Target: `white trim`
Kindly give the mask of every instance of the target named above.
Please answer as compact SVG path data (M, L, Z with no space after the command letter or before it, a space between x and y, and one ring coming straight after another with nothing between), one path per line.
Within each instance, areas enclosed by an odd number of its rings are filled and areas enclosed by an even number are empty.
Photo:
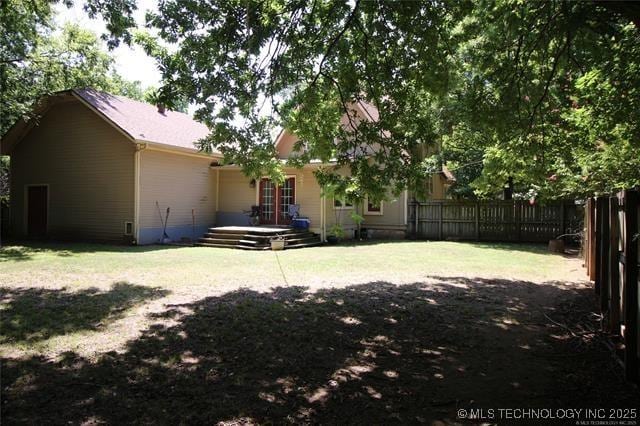
M408 224L408 191L406 188L403 192L404 200L403 204L404 216L404 225L407 226Z
M334 197L331 198L332 202L333 210L353 210L354 208L353 204L351 202L351 205L346 205L349 204L345 200L343 204L343 201L338 199L338 200ZM342 204L341 206L337 206L335 205L335 201L338 201Z
M190 148L164 144L159 143L142 139L136 139L136 143L142 143L146 144L148 149L156 151L166 152L174 154L177 154L206 159L216 160L222 159L222 154L218 153L207 153L199 151L195 148Z
M216 196L215 198L216 208L215 207L216 214L219 210L219 190L220 184L219 186L220 176L220 172L218 168L216 171Z
M371 216L373 215L377 216L381 216L385 213L383 213L384 203L383 201L380 201L380 211L369 211L368 206L369 208L368 196L365 196L363 210L363 215L367 215Z
M321 192L320 199L320 227L321 241L325 242L325 225L324 208L326 201L325 195L324 197Z
M274 141L274 146L277 150L277 148L283 138L285 133L286 133L286 129L283 128L277 136L275 142Z
M133 234L135 239L135 244L138 244L140 239L140 213L141 183L141 179L142 151L146 149L148 145L139 143L140 144L136 144L136 150L134 154L134 217L133 224L134 230Z
M28 188L33 187L41 187L43 186L47 188L47 204L46 225L45 236L48 236L49 232L50 222L50 184L46 183L38 183L34 184L24 184L24 204L23 221L24 235L28 236L29 232L28 227L28 211L29 207L28 196Z

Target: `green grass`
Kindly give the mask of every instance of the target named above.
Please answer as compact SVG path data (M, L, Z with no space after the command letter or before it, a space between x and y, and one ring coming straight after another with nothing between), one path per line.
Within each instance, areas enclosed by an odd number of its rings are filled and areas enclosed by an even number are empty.
M258 252L211 248L159 246L132 247L91 244L43 244L24 246L8 246L0 249L0 282L3 335L0 339L0 352L6 355L45 354L53 356L70 349L91 356L120 347L152 324L149 314L162 311L168 304L189 302L243 288L264 292L279 286L302 286L312 291L326 287L340 287L383 281L396 284L421 282L431 277L501 277L540 282L574 280L580 264L549 252L541 245L480 244L451 242L416 242L402 241L337 245L279 252Z
M422 423L435 420L453 424L459 407L606 406L608 400L617 401L625 407L635 406L639 394L612 380L610 352L589 334L580 341L581 331L597 329L597 317L589 315L594 292L585 282L580 260L548 253L544 246L401 241L332 246L277 252L252 252L224 249L184 247L126 247L78 244L49 244L0 248L0 347L3 384L2 417L8 423L123 424L282 424L287 423L352 424ZM557 323L578 331L573 336ZM590 322L584 330L576 319ZM601 392L591 390L596 381Z

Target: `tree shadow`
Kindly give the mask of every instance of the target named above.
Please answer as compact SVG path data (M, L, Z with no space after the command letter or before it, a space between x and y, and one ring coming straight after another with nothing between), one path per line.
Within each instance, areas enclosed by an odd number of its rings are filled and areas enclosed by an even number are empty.
M98 330L107 323L123 316L125 311L146 300L159 298L169 294L166 290L136 285L125 282L113 283L110 291L102 291L92 288L69 293L66 289L56 290L37 288L8 288L0 287L0 301L3 307L0 322L2 333L0 343L9 343L24 342L31 343L57 336L82 330Z
M111 423L214 424L218 422L382 424L386 423L421 423L439 419L446 423L455 422L458 408L626 406L637 406L638 394L611 375L595 389L590 382L601 379L600 363L610 364L610 357L584 339L572 340L566 330L546 320L565 321L565 309L557 301L571 301L570 310L588 313L594 300L590 289L568 286L558 282L534 283L522 281L432 277L426 282L399 286L382 281L309 293L305 287L276 288L265 293L244 289L190 303L170 306L154 318L160 322L129 343L124 353L108 353L93 361L68 353L58 362L48 362L40 357L5 361L2 372L5 382L2 414L7 422L39 423L53 418L62 423Z
M41 254L49 254L61 257L71 257L82 254L107 252L114 253L142 253L156 251L178 249L183 248L186 246L172 245L156 245L134 246L92 243L75 243L37 242L27 241L17 242L17 241L0 248L0 262L33 260L34 256Z
M346 249L361 246L397 245L400 244L452 244L477 248L481 248L498 250L512 252L519 252L532 253L551 256L556 256L559 254L549 252L546 244L540 243L520 243L498 242L482 242L458 240L444 241L417 239L407 239L403 240L395 239L373 239L360 241L354 240L348 240L342 241L337 245L327 245L323 247L340 248Z

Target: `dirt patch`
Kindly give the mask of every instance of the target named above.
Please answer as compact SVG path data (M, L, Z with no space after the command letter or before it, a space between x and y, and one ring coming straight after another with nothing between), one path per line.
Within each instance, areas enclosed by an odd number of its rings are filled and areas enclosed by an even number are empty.
M70 351L54 362L40 356L3 360L2 418L6 423L209 423L352 423L357 424L459 422L458 409L636 407L640 405L638 391L624 383L619 369L599 336L592 289L580 282L535 282L513 279L431 276L417 282L402 285L380 281L337 287L282 286L265 292L241 289L187 303L167 305L163 311L149 314L156 323L129 342L121 353L111 352L91 360Z

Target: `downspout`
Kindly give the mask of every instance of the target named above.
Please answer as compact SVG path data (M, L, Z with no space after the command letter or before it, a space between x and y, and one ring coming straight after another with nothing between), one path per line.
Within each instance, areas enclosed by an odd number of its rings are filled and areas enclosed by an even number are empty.
M134 244L138 245L140 238L140 191L140 186L141 152L146 148L146 144L142 143L136 143L134 158L134 231L135 239Z
M220 170L218 167L216 170L216 196L215 200L216 206L215 210L216 214L216 223L217 221L217 214L219 210L219 186L220 174Z
M326 214L325 210L326 206L326 199L324 195L321 195L321 209L320 213L321 221L321 238L322 242L326 242Z
M403 203L404 209L403 207L404 213L404 222L405 228L408 224L408 191L406 188L403 193L404 201L403 199Z

